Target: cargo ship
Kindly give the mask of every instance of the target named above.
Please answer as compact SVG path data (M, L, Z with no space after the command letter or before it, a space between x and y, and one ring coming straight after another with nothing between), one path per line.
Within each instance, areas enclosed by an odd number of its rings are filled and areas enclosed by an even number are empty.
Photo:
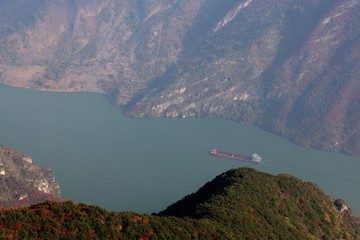
M232 153L222 152L216 149L211 149L210 152L210 154L218 157L228 158L228 159L244 161L254 163L259 163L261 162L261 158L258 154L254 153L250 156L245 156L237 154Z

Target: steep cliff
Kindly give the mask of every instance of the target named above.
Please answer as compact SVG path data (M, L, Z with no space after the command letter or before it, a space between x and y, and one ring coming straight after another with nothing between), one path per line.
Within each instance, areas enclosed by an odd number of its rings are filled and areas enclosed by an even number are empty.
M299 144L334 151L341 151L356 155L360 155L360 96L359 92L360 28L360 3L356 0L277 1L237 0L220 1L212 0L151 0L147 1L113 0L70 1L62 0L55 2L47 0L36 1L24 0L15 2L7 0L0 2L0 81L6 84L43 90L68 91L90 91L104 93L116 104L123 106L127 114L134 117L145 116L205 116L226 118L247 124L254 124L274 133L284 136Z
M34 165L31 158L21 153L15 151L7 147L0 146L0 207L12 207L27 206L49 200L60 200L60 189L59 185L55 180L53 172L47 168L39 168L38 166Z

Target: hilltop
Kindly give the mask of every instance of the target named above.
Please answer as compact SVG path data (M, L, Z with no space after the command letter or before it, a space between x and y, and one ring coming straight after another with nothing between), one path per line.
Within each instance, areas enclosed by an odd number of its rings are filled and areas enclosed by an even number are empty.
M146 215L128 212L118 213L108 212L98 207L81 204L75 204L71 202L55 203L47 202L27 208L0 211L0 237L12 239L26 238L57 239L200 239L359 239L360 229L360 219L353 215L350 208L341 200L332 201L323 191L313 184L304 182L290 175L282 174L275 176L246 168L229 170L218 176L194 193L187 196L158 214Z
M17 1L3 0L0 4L0 83L49 91L84 91L97 92L107 95L112 102L122 107L128 116L172 117L193 116L225 118L241 123L255 125L289 139L301 145L314 147L332 151L341 151L353 155L360 155L360 96L359 92L360 46L360 2L353 0L340 1L332 0L302 1L274 0L259 1L251 0L171 0L167 1L99 0L86 1L82 0L38 1L25 0Z

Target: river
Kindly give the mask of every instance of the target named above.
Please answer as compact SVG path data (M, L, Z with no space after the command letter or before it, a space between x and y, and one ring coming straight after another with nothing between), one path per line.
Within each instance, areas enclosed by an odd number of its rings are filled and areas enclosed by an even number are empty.
M125 117L119 108L110 105L106 98L100 94L86 93L70 93L40 92L0 85L0 143L31 156L36 165L53 168L57 180L60 184L63 197L90 204L96 204L109 210L120 211L133 211L148 213L160 211L170 204L193 192L219 174L232 168L243 167L251 167L274 174L289 173L307 181L314 182L333 198L343 198L359 217L360 213L360 158L347 156L339 153L331 153L308 148L298 147L286 140L251 126L244 126L228 121L212 119L191 118L181 119L134 119ZM213 157L207 153L212 148L248 155L256 152L262 156L263 162L257 165Z

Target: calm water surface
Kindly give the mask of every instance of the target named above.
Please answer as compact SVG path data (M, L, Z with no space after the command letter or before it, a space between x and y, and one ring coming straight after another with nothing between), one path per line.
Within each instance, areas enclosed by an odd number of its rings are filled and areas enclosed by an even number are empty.
M86 203L99 205L109 210L121 211L156 212L163 209L168 205L199 188L205 183L224 171L239 167L253 167L259 170L271 173L290 173L305 180L314 182L324 189L326 193L335 198L342 197L359 216L360 214L360 158L298 147L283 139L254 127L244 126L228 121L195 118L181 119L132 119L124 116L119 108L111 106L105 97L98 94L82 93L52 93L13 88L0 85L0 144L6 145L31 156L35 164L54 169L57 181L60 183L63 197ZM263 164L256 165L212 157L208 154L209 148L216 148L226 151L244 154L259 153L263 158Z

